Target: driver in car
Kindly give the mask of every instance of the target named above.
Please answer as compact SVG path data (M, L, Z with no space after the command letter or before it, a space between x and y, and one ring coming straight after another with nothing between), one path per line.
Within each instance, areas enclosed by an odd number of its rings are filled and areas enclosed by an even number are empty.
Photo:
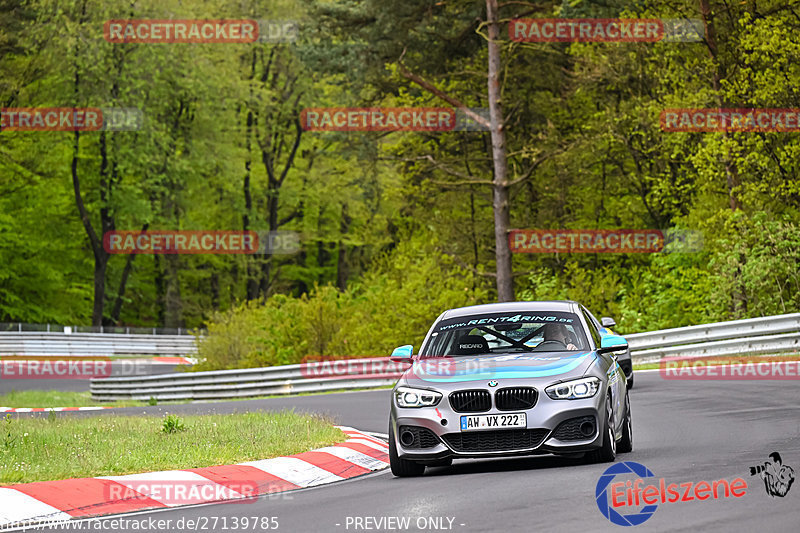
M543 342L554 341L563 344L567 350L578 350L577 346L573 344L568 330L565 325L556 323L548 323L543 326L542 334L543 336Z

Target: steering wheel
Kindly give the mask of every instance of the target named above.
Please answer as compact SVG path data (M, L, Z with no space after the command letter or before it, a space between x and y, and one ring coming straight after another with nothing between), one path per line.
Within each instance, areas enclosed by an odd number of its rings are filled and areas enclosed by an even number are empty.
M556 340L545 340L539 344L535 347L537 350L546 345L551 344L555 344L559 345L564 349L566 349L566 344L560 341Z

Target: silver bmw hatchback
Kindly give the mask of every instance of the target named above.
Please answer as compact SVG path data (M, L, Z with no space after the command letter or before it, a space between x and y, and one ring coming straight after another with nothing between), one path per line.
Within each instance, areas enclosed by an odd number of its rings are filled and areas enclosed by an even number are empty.
M472 306L445 311L432 325L417 355L410 345L398 347L391 355L391 360L412 364L393 388L389 425L390 464L395 476L415 476L423 474L426 466L447 466L453 459L542 454L584 455L590 462L612 462L618 452L632 451L631 412L625 374L617 361L618 354L627 352L628 346L624 338L599 329L585 308L574 301L549 301L545 302L518 302Z

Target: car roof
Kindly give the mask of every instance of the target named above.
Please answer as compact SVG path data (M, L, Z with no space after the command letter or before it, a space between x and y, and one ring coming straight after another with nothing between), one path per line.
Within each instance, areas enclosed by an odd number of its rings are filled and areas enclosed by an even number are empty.
M486 304L457 308L448 310L443 313L440 319L447 319L464 316L479 314L514 312L539 312L544 311L567 312L577 312L579 304L577 302L569 300L554 300L550 301L524 301Z

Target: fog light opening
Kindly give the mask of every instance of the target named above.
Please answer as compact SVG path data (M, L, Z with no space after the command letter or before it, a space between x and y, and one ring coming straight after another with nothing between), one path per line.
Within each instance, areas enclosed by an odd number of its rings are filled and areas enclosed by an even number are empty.
M400 441L403 446L408 447L413 445L415 439L414 435L411 431L405 430L400 435Z
M586 421L581 424L579 429L582 435L588 437L595 433L595 427L594 422Z

